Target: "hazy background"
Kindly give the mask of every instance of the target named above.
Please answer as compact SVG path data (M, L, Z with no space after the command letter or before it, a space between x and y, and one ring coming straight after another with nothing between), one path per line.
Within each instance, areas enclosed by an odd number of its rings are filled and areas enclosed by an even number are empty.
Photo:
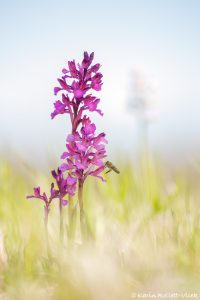
M110 156L119 153L135 154L137 141L137 123L133 112L131 112L127 104L131 97L132 81L132 70L137 69L150 81L153 91L152 121L149 130L149 138L151 146L162 157L190 162L199 156L200 142L200 31L200 2L196 0L166 0L82 1L36 1L0 1L0 28L1 36L0 59L0 86L1 90L0 105L0 142L1 152L10 149L15 153L19 153L31 162L45 163L51 155L59 156L65 145L65 138L69 130L69 123L64 116L60 116L51 121L50 116L55 98L53 94L53 87L57 85L56 79L60 76L62 68L73 58L80 62L84 50L95 52L95 62L101 62L104 79L103 91L99 94L102 100L101 107L106 115L102 118L98 115L93 114L93 119L98 123L98 129L106 132L109 140L108 151Z

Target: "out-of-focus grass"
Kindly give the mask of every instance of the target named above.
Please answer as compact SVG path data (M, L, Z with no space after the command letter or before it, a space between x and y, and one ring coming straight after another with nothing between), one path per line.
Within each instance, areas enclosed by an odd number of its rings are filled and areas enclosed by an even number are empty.
M64 299L93 299L97 300L106 299L131 299L133 293L142 292L199 292L198 285L200 278L200 218L199 201L200 189L197 184L187 180L187 174L169 176L162 166L145 158L136 170L130 163L121 164L121 174L108 173L107 178L107 183L103 183L93 178L88 179L84 189L84 196L85 210L88 226L88 240L82 243L80 237L79 226L77 226L74 241L69 241L67 237L68 225L68 208L65 208L65 235L64 248L60 247L59 238L58 203L54 202L50 215L49 230L52 257L48 257L46 251L43 218L43 204L38 200L25 200L26 195L31 194L33 186L41 185L44 190L48 188L49 178L44 174L35 172L29 168L20 169L1 159L0 171L0 299Z

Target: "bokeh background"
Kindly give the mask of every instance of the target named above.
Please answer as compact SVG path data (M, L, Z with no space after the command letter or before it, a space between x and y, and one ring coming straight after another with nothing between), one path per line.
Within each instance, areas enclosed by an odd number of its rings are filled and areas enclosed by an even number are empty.
M45 166L53 156L58 157L60 152L64 149L66 135L70 129L65 117L60 116L51 122L50 115L53 108L53 103L56 99L53 93L53 87L57 85L56 79L60 76L62 68L72 59L81 60L83 51L95 51L95 61L101 63L104 80L103 90L100 95L102 100L101 107L105 114L103 119L97 115L93 117L97 123L99 130L105 131L109 141L108 152L111 157L117 154L133 156L136 152L138 140L138 122L135 111L131 109L130 103L134 98L135 74L139 74L144 86L148 85L147 102L150 97L150 107L147 112L149 121L148 131L149 147L165 160L173 162L189 164L198 157L200 146L200 120L199 116L200 106L200 61L199 57L200 49L200 4L198 0L172 0L164 1L160 0L88 1L50 1L17 1L1 1L0 18L1 45L0 50L0 63L1 67L0 78L1 95L0 102L1 106L0 115L0 142L1 152L18 154L26 160L38 166Z
M200 298L200 184L200 83L200 0L165 0L55 1L36 0L32 1L0 1L0 87L1 91L0 102L0 300L33 300L37 299L52 300L129 300L137 297L137 293L163 293L159 298L172 299L169 293L179 293L176 299ZM98 130L106 132L108 140L108 157L120 170L120 174L103 172L106 184L93 177L87 179L84 188L85 225L80 225L77 193L63 209L63 241L59 237L59 204L56 198L51 205L47 230L44 225L44 209L42 201L33 199L27 200L26 196L32 194L33 187L39 185L49 196L50 171L61 163L59 157L65 148L65 139L71 128L67 116L58 116L52 121L50 117L55 99L53 90L68 60L81 61L84 50L95 53L95 62L101 64L104 84L100 96L102 100L100 107L104 112L103 118L93 112L92 119L97 125ZM197 292L197 297L183 295Z

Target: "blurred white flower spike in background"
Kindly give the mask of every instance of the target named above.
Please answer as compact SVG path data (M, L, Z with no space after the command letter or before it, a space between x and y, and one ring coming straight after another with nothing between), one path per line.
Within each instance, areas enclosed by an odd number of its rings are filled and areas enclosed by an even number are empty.
M137 129L138 141L137 140L139 154L143 154L149 150L148 143L149 136L148 131L149 126L151 122L155 121L157 117L156 104L156 86L155 82L152 78L147 76L141 71L137 69L135 69L131 72L129 84L128 106L128 110L135 115L137 125Z

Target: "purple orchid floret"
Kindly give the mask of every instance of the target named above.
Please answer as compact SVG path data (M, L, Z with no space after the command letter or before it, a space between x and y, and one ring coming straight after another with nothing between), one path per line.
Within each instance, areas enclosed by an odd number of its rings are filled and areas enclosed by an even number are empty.
M64 178L63 173L58 167L57 174L55 170L52 171L52 175L56 181L58 187L59 193L59 197L62 199L68 194L72 196L74 196L74 195L76 191L76 178L75 178L68 174L66 178Z
M69 175L65 178L64 177L62 172L59 168L56 173L54 169L51 174L56 181L58 189L54 189L54 183L51 184L50 193L49 197L48 198L45 192L41 194L40 189L40 187L38 187L34 188L34 194L26 197L29 198L27 199L34 198L39 199L45 202L45 206L49 207L53 199L60 199L61 202L63 206L67 205L68 201L63 198L67 195L69 195L74 196L74 195L76 191L76 183L77 179Z
M54 189L54 185L52 182L50 190L50 194L48 198L45 192L41 194L40 187L38 187L34 188L34 194L26 197L27 199L36 198L34 199L39 199L43 201L44 201L45 205L45 210L48 215L50 209L50 205L52 201L53 200L57 198L58 198L59 193L60 192Z
M97 107L100 101L101 100L93 96L89 95L85 97L83 101L84 103L84 110L88 110L92 112L94 111L98 112L102 117L103 115L103 114L101 110L97 109Z
M82 67L86 69L88 69L88 68L91 64L94 58L94 52L93 52L89 55L85 50L84 54L84 58L82 62Z
M104 181L104 178L99 175L105 168L103 160L106 156L105 144L108 142L105 138L105 133L100 133L99 135L95 135L96 127L94 123L92 123L88 117L84 116L82 123L82 127L80 131L73 134L68 135L66 147L67 151L62 154L61 158L66 160L59 168L62 172L71 170L72 174L80 180L84 181L89 175L97 177Z
M34 195L31 195L26 197L27 199L31 198L35 198L40 199L46 203L48 202L48 197L47 199L46 193L43 193L41 196L40 187L35 187L34 190Z
M87 93L89 90L93 90L100 91L102 84L102 74L98 71L100 67L100 64L91 65L94 57L94 53L89 54L86 52L84 52L84 58L81 64L76 64L75 60L68 62L68 69L63 69L64 76L58 80L60 87L54 87L54 94L56 95L62 91L62 100L57 100L54 104L54 110L51 114L52 119L57 115L66 113L70 114L71 121L74 129L79 125L77 118L80 120L84 110L95 111L102 115L104 114L97 107L100 101L101 100L92 95Z

